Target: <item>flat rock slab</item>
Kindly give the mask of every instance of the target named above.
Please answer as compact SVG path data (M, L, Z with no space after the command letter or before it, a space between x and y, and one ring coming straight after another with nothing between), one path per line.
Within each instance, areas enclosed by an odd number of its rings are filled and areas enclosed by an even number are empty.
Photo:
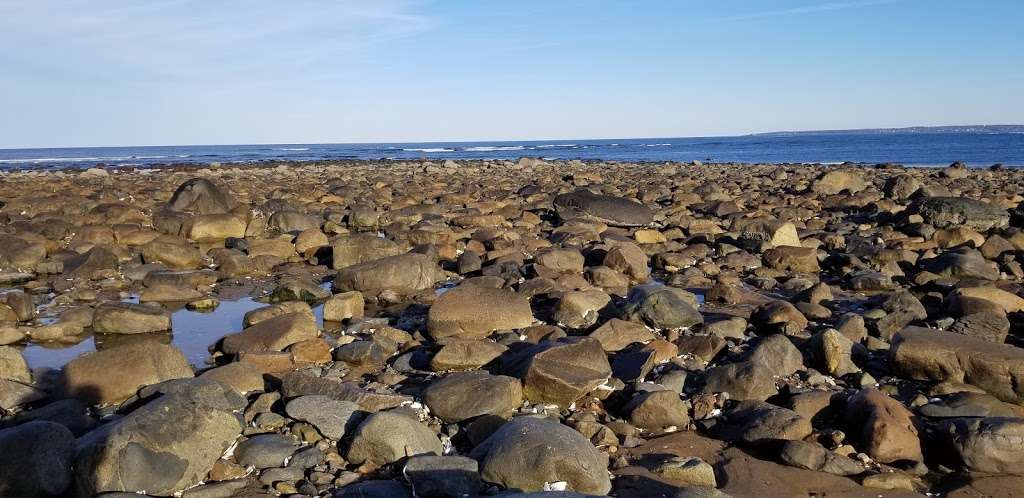
M1009 345L995 343L955 333L919 327L907 327L895 335L889 355L892 363L900 375L914 379L941 382L949 381L970 384L981 388L1003 401L1024 405L1024 349Z

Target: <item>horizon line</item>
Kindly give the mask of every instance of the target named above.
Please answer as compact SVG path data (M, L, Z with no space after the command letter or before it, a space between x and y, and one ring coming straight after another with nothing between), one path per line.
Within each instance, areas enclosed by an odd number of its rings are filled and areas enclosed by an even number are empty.
M555 142L578 141L631 140L645 140L715 138L730 138L792 133L827 133L890 130L907 130L919 128L961 128L984 127L1024 127L1024 124L1003 124L937 125L917 125L889 127L838 128L828 129L779 130L721 135L698 135L627 137L553 138L460 140L394 141L318 142L265 142L243 143L218 143L119 145L54 146L42 147L38 146L22 147L0 147L3 151L53 149L132 148L182 147L253 146L290 145L368 145L391 144L446 144L538 142L549 141Z

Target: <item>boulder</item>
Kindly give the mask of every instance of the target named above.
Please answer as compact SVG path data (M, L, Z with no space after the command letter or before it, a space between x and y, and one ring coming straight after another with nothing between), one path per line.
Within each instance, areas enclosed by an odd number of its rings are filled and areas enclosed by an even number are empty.
M620 351L633 343L643 343L650 342L658 337L644 325L636 322L623 320L616 318L612 318L590 333L589 337L596 339L600 342L605 351L612 352Z
M993 263L987 260L977 251L968 249L945 252L924 264L925 270L934 274L956 280L973 279L993 281L998 280L1000 275L998 267Z
M751 313L750 322L760 334L774 334L779 333L787 335L797 335L804 331L808 324L808 320L795 306L788 302L780 300L773 300L758 306Z
M549 341L517 351L514 357L510 358L506 371L511 375L522 379L524 383L524 397L533 402L554 404L562 407L567 407L608 380L611 373L611 367L599 342L595 339L584 337L573 337Z
M333 295L326 300L323 305L323 319L329 321L341 322L341 321L354 318L362 318L364 315L364 308L365 304L364 299L361 293L356 291L351 291Z
M762 401L778 393L771 370L763 365L750 361L738 362L713 367L707 371L704 390L705 393L715 393L728 392L732 399Z
M280 315L264 320L237 333L228 335L223 338L221 349L227 354L250 353L273 351L281 351L290 345L306 340L316 338L319 332L312 314L297 312Z
M211 181L203 178L193 178L180 185L173 195L167 205L172 211L200 214L209 214L226 213L230 211L234 203L229 194Z
M184 355L176 347L153 341L136 341L80 356L67 363L63 370L63 389L66 394L89 404L108 404L118 402L133 396L140 387L159 383L167 380L193 377L193 371Z
M944 421L941 427L943 433L968 470L981 473L996 474L1024 475L1024 418L998 417L986 417L984 418L957 418Z
M925 222L938 228L946 228L965 227L981 231L1008 226L1010 217L1008 211L997 206L985 203L978 200L966 197L922 197L912 202L908 209L908 214L919 214Z
M442 445L436 434L419 421L398 412L391 411L374 413L361 423L355 431L350 445L345 455L346 459L355 464L368 463L380 465L392 463L408 457L428 454L441 455L443 451Z
M298 447L298 442L292 435L271 433L255 435L237 445L234 454L235 460L242 466L246 468L251 467L260 470L285 466Z
M917 429L913 423L913 414L896 400L875 389L863 389L848 400L845 412L845 422L851 433L858 440L863 451L877 461L884 463L891 463L903 461L923 462L920 440Z
M759 445L781 440L801 440L810 435L813 429L810 421L791 410L768 403L757 401L743 401L727 415L721 433L724 439L750 445Z
M406 294L429 288L445 278L435 261L425 254L408 253L401 255L386 257L350 266L339 271L333 283L336 288L342 291L357 291L374 295L385 290Z
M553 319L559 324L570 329L585 329L598 322L600 311L610 304L612 298L603 291L595 289L567 292L563 294L553 315Z
M64 278L74 279L78 278L83 279L104 278L114 273L119 267L119 260L116 254L108 248L101 245L97 245L84 253L70 258L64 262L63 273Z
M220 241L230 238L244 238L247 225L245 219L230 213L220 213L216 214L205 214L193 216L183 224L182 234L190 240L209 242L214 241Z
M630 421L633 425L642 429L658 431L673 426L682 429L688 426L690 419L687 407L682 401L678 393L671 391L655 391L640 394L631 399L623 409L628 415Z
M34 498L39 497L64 496L72 480L72 466L75 442L74 435L62 425L53 422L38 420L0 430L0 496L13 498L17 497Z
M307 422L317 428L320 433L329 438L336 441L340 440L356 419L357 412L360 408L358 404L348 401L339 401L323 395L308 395L298 397L291 400L286 404L285 409L288 416L294 419Z
M951 332L917 327L909 327L896 334L889 352L889 359L897 374L916 380L929 380L940 382L967 383L981 388L1003 401L1024 405L1024 350L1011 345L1000 344Z
M456 423L482 416L489 415L507 418L522 404L523 394L522 386L519 380L511 377L491 375L481 371L466 372L450 374L431 383L423 392L423 401L433 414L447 423Z
M834 195L845 191L851 194L859 192L867 188L867 184L860 173L852 170L833 170L823 174L817 179L813 183L811 188L813 192L825 195Z
M564 220L579 218L594 220L612 226L640 226L648 224L653 220L653 213L649 208L633 200L619 197L598 194L586 189L578 189L570 193L560 194L554 198L553 205L560 218Z
M608 250L603 261L604 266L608 267L625 275L638 282L646 282L650 277L649 258L645 252L637 245L630 243L622 242L615 245Z
M213 381L191 389L186 386L149 402L122 418L94 429L77 440L74 469L77 491L83 497L108 492L123 492L159 495L171 495L201 482L217 461L241 434L243 426L237 413L246 405L245 399L230 388Z
M588 494L605 495L611 490L611 484L607 471L607 457L595 449L582 434L553 420L529 417L518 417L505 424L471 452L470 456L480 462L480 473L484 481L500 485L506 488L530 492L543 490L546 483L565 482L567 490Z
M480 340L449 338L444 341L444 345L431 359L430 366L433 371L441 372L455 370L472 370L487 364L496 359L508 349L506 346L487 340Z
M535 321L528 298L509 290L468 283L465 283L439 296L429 310L427 326L432 337L436 340L448 337L477 338L485 337L495 330L505 330L518 329L530 326Z
M696 306L696 299L692 294L677 288L656 284L637 286L630 290L627 300L623 308L623 318L644 323L654 328L667 329L691 327L703 323L703 318Z
M390 240L371 234L355 234L338 237L331 245L332 260L331 267L337 271L357 264L371 261L385 257L401 255L404 251L401 246Z
M170 313L159 307L147 305L116 302L102 304L96 308L93 315L92 324L93 331L97 333L116 334L141 334L168 331L172 326Z
M425 456L411 457L403 468L403 474L409 481L417 497L428 498L459 498L477 495L483 486L478 471L478 462L468 457L456 456Z
M775 269L785 271L803 273L817 273L820 269L818 262L816 249L808 247L778 246L764 252L763 257L766 266Z

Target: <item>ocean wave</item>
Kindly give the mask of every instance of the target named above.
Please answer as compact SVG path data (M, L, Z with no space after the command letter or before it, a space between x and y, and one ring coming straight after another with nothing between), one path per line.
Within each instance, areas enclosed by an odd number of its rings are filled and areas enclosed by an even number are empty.
M456 149L444 148L403 148L402 151L413 152L423 152L427 153L446 152L454 152Z
M80 162L123 161L145 159L160 159L168 157L166 156L125 156L121 157L74 157L52 158L31 158L9 159L0 159L0 163L8 164L27 163L55 163Z
M509 151L524 150L524 146L478 146L476 147L468 147L462 150L469 152L482 152L505 151Z
M286 151L307 151L311 149L307 148L278 148L275 150Z
M655 143L651 144L637 144L637 146L642 147L654 147L669 146L673 145L670 143Z
M574 148L579 146L576 144L545 144L539 145L533 147L538 149L549 148Z

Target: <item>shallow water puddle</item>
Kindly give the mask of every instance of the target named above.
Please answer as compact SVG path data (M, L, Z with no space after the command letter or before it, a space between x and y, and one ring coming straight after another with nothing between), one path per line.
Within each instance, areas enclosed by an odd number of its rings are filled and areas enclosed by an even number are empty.
M209 347L226 335L242 330L243 317L248 311L267 306L267 304L248 297L230 301L222 301L215 310L207 312L192 311L183 308L172 313L172 331L167 334L160 334L163 342L168 342L179 348L194 367L201 368L207 366L207 360L210 356ZM42 343L29 343L24 348L23 353L29 368L60 368L68 362L82 354L100 349L123 340L130 340L132 336L112 335L92 335L75 344L67 344L58 342ZM318 327L323 327L323 305L313 307ZM137 302L137 296L126 301Z

